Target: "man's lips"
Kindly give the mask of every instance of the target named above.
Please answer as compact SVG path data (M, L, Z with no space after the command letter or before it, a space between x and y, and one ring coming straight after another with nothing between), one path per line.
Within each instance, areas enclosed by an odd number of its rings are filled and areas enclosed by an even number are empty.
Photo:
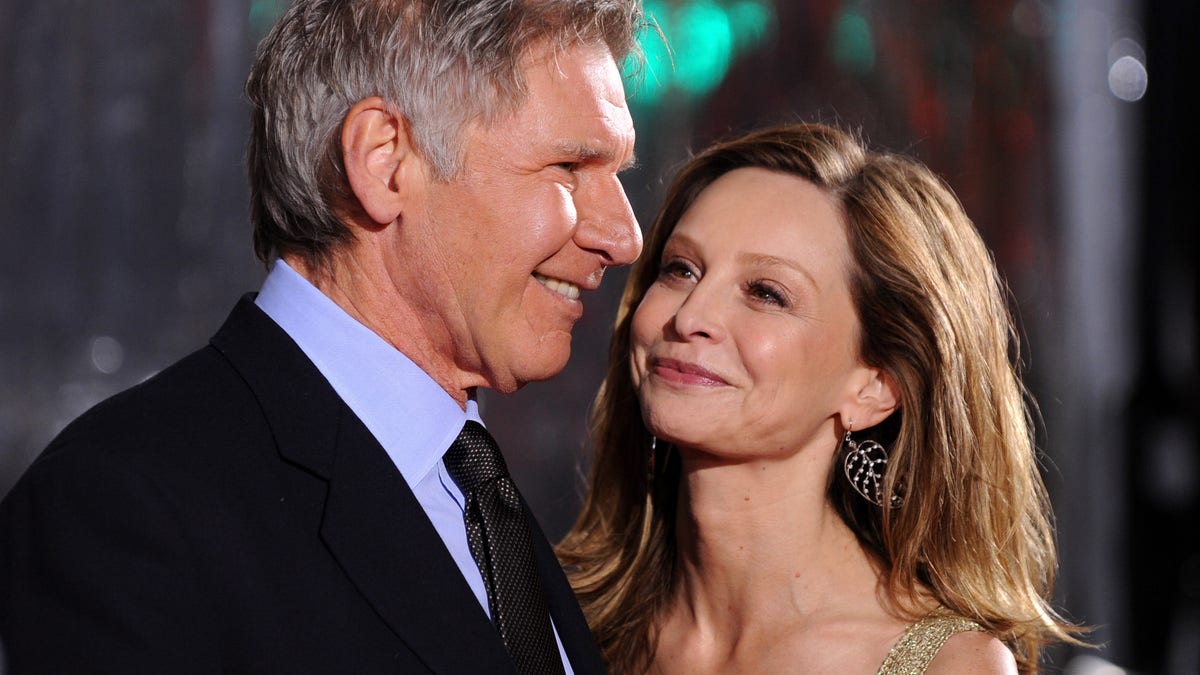
M669 358L658 358L651 360L652 372L657 376L667 381L682 384L705 386L722 386L728 384L724 379L715 373L695 364Z

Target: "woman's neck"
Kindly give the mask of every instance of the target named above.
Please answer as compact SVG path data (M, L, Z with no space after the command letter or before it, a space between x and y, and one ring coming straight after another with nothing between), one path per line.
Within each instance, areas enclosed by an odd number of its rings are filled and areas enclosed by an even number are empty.
M787 459L733 464L716 462L702 458L685 458L677 530L679 581L672 613L712 640L734 643L749 631L783 630L798 623L835 616L846 608L861 608L865 602L877 607L876 575L854 535L828 503L825 495L829 463L798 455Z

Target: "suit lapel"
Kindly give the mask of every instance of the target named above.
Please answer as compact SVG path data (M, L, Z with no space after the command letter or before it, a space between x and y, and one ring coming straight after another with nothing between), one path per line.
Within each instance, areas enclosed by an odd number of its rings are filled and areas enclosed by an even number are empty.
M527 516L529 520L535 557L555 627L571 662L572 668L576 675L602 675L606 672L601 655L572 590L553 551L533 514L527 510Z
M243 298L211 343L231 361L255 393L274 434L280 455L329 482L320 536L351 581L384 622L436 673L515 673L502 643L430 521L384 450L290 338L255 305L249 295Z
M470 590L438 534L389 458L357 417L342 425L321 535L335 557L377 612L436 673L515 672L498 634Z

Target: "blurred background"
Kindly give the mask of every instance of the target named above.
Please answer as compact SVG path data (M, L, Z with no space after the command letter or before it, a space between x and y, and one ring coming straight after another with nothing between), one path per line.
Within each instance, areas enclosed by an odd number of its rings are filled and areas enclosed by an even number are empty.
M1002 0L647 0L674 53L673 66L657 38L646 41L648 69L630 88L641 164L624 181L642 225L651 223L666 180L690 151L761 124L814 119L861 130L872 145L920 157L952 185L995 253L1021 318L1027 379L1041 407L1045 475L1057 510L1061 559L1058 602L1074 619L1094 626L1098 651L1054 651L1049 672L1200 673L1200 401L1198 393L1197 216L1184 197L1197 187L1195 110L1197 4L1185 2ZM243 158L249 110L240 92L255 45L286 6L286 0L148 0L108 3L79 0L3 0L0 4L0 391L0 496L64 424L96 402L147 377L206 342L242 293L257 289L265 273L251 252ZM611 323L625 274L611 273L576 328L573 359L562 376L507 397L483 395L484 415L511 459L517 479L551 538L563 535L577 511L588 450L584 431L589 405L602 378Z

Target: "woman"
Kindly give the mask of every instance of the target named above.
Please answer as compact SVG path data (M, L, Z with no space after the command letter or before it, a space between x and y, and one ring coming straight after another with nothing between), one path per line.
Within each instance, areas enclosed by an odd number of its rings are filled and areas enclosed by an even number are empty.
M1000 283L987 250L950 190L925 167L901 157L867 151L856 139L832 127L806 123L763 130L714 147L694 158L676 178L626 289L611 349L610 367L593 415L594 459L588 495L578 521L559 551L613 673L673 673L986 673L1037 672L1039 650L1050 641L1074 641L1075 630L1048 605L1056 562L1048 503L1037 469L1026 396L1009 356L1017 344Z

